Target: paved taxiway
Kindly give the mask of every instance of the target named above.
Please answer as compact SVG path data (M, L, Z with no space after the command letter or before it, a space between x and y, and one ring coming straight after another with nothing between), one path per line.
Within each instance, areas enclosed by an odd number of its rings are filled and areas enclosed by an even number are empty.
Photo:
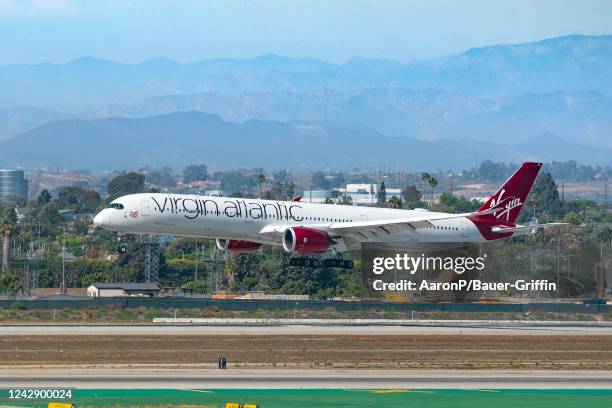
M200 388L337 388L353 389L374 388L459 388L464 389L497 388L550 389L573 388L612 389L612 371L570 371L434 370L361 370L339 369L242 369L230 368L226 370L183 368L170 369L156 368L67 368L52 367L38 368L5 368L0 369L0 387L64 387L87 388L178 388L183 389Z
M471 321L414 321L409 324L399 325L378 325L356 324L352 325L280 324L240 325L224 324L202 325L68 325L0 325L0 335L43 335L47 336L62 335L124 335L128 336L143 335L298 335L466 335L597 335L612 335L612 325L607 322L583 324L570 322Z

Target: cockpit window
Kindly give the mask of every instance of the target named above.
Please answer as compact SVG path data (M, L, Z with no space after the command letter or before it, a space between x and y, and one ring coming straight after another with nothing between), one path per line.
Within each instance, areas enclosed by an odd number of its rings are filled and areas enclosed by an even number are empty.
M109 208L120 209L118 210L124 209L124 205L119 203L112 203L107 207Z

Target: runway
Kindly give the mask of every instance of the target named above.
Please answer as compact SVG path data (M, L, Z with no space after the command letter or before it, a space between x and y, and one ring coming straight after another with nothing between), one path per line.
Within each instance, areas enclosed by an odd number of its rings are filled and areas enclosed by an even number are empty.
M6 368L0 369L0 387L66 387L94 389L157 389L161 388L182 389L258 389L265 388L288 389L389 389L398 388L447 389L480 389L484 388L507 389L515 388L526 389L612 389L612 372L579 370L568 371L480 370L361 370L339 369L192 369L159 369L126 367L122 368Z
M42 335L46 336L65 335L111 335L115 336L156 335L182 336L189 335L205 336L210 335L359 335L363 336L374 335L531 335L612 335L612 325L607 322L582 324L575 322L487 321L412 321L408 323L393 325L389 321L386 325L361 323L355 324L307 324L303 322L296 324L287 323L281 324L255 324L239 325L228 319L226 324L172 324L112 325L54 324L44 325L0 325L0 333L5 336L20 335L31 336Z

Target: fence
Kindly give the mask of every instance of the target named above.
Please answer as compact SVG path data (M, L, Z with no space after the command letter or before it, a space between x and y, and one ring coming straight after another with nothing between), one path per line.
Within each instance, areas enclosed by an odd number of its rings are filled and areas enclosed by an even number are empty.
M334 309L338 311L361 311L376 310L402 312L471 312L480 313L495 312L522 313L538 311L565 313L612 313L612 305L600 304L552 303L502 304L448 303L416 303L369 301L329 301L307 300L296 301L286 300L250 300L242 299L227 300L203 298L141 298L118 297L114 298L68 299L48 299L18 300L26 309L99 308L107 307L132 308L159 308L170 309L193 308L216 308L220 310L229 311L279 310L284 311L306 309L314 311L321 311L327 309ZM0 300L0 309L9 309L16 300Z

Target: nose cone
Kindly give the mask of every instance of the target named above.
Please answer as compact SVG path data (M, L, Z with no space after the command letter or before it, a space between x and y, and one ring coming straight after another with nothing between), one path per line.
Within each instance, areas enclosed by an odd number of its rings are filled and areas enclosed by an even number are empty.
M102 211L95 216L93 221L96 226L101 227L105 227L104 218L104 211Z

